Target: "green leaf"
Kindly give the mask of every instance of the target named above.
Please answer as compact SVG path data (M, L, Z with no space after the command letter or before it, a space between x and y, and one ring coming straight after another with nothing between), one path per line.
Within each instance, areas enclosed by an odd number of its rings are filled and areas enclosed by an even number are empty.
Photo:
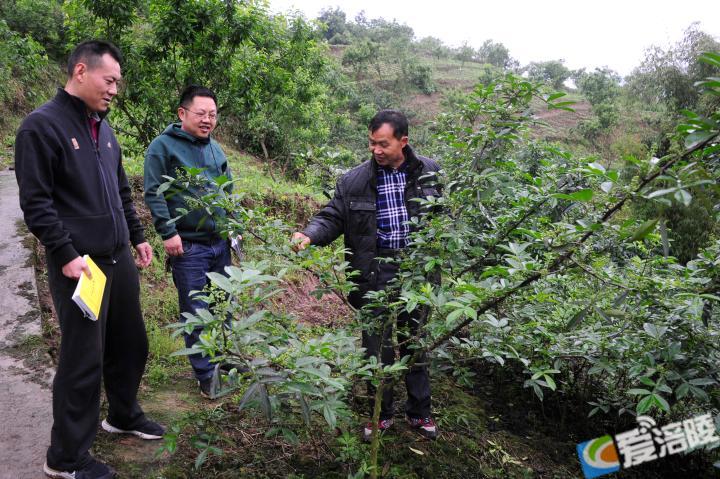
M671 193L675 192L678 188L677 187L673 187L673 188L662 189L654 191L647 195L646 196L647 199L650 199L661 196Z
M660 339L664 335L668 328L664 326L659 327L651 323L644 323L643 328L646 333L655 339Z
M654 394L650 397L652 397L655 403L658 407L666 412L670 412L670 406L666 399L665 399L661 396L657 394Z
M687 190L681 189L674 194L674 198L677 202L681 203L686 207L690 205L692 200L692 196Z
M571 331L576 327L584 320L588 313L591 308L587 307L579 311L569 320L565 327L565 331Z
M698 60L713 66L720 68L720 54L712 52L704 52L699 56Z
M557 99L567 95L565 92L555 92L551 94L546 96L545 99L548 102L550 102Z
M608 181L601 183L600 187L602 191L606 192L604 193L609 193L612 188L614 184L612 181Z
M686 396L688 392L690 387L688 383L682 383L675 391L676 398L679 400Z
M594 193L592 189L583 189L569 194L559 193L554 194L550 195L557 198L580 202L588 202L592 200Z
M659 220L657 219L646 221L635 230L629 240L631 242L643 240L646 237L654 230Z
M635 388L628 390L628 394L635 395L648 395L652 394L650 390L639 388Z
M653 380L646 376L643 376L639 378L640 381L647 386L654 387L656 384Z
M685 139L685 145L686 149L691 149L703 142L717 135L719 133L716 131L710 131L703 130L699 131L696 131L688 135Z
M708 377L704 377L702 378L698 378L690 380L689 383L696 386L705 385L713 385L717 382L713 379Z
M198 470L206 460L209 450L204 448L196 458L194 465L195 469Z
M655 402L653 395L649 394L642 399L637 405L636 410L638 414L642 414L648 411L652 407Z
M547 383L549 388L554 391L556 390L556 384L552 377L548 375L543 375L543 377Z

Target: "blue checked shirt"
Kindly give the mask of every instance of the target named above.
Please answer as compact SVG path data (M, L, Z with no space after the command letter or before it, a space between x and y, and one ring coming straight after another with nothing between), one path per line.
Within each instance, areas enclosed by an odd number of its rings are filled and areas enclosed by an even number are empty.
M377 228L377 248L386 248L397 249L407 247L410 228L407 223L409 219L405 203L405 189L407 175L405 169L407 163L403 163L401 167L396 170L381 167L377 168L377 192L376 206Z

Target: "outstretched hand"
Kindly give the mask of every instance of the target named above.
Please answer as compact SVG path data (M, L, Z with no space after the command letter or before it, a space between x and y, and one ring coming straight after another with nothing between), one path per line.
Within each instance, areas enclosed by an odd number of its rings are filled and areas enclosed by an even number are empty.
M293 250L297 252L303 250L311 244L311 239L303 233L299 232L295 232L291 238L292 246Z

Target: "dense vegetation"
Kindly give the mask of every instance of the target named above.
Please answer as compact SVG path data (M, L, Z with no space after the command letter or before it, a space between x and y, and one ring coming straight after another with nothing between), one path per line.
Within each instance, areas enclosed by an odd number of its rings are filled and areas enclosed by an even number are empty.
M650 48L644 61L625 79L610 69L570 71L561 60L520 65L502 44L489 40L478 46L448 47L436 38L416 39L410 26L360 15L351 22L339 8L324 10L317 19L269 14L261 2L154 0L143 2L0 0L0 103L11 113L0 122L3 143L12 145L12 132L22 115L46 99L62 76L59 65L76 40L95 35L113 40L123 49L125 86L111 118L126 153L128 170L138 172L146 144L173 118L174 100L187 82L202 82L218 91L222 121L218 136L228 146L262 157L261 165L233 153L233 167L241 173L233 196L224 190L194 199L197 207L221 206L230 211L225 229L244 232L247 259L225 277L212 277L218 291L207 291L214 310L196 315L187 325L176 324L173 290L159 263L144 275L144 303L151 337L150 392L163 390L188 368L171 353L181 348L171 333L202 323L207 331L197 348L218 358L249 365L251 373L217 380L226 397L218 408L195 406L185 414L176 414L164 448L176 455L164 461L163 477L227 477L240 468L245 475L414 476L479 474L490 477L527 477L540 469L520 458L524 453L480 434L488 424L477 398L499 397L521 409L534 429L571 445L555 463L558 477L578 475L571 443L631 428L635 414L652 414L661 424L720 410L718 334L718 166L720 117L720 43L691 25L681 42L668 49ZM340 246L293 254L288 239L340 172L364 159L365 124L377 109L387 107L403 108L413 121L411 141L443 164L443 199L426 201L435 213L420 220L394 294L376 294L375 301L395 312L422 308L426 320L416 353L390 368L363 359L355 338L373 323L364 312L342 308L350 287ZM412 445L410 454L358 443L356 430L363 412L359 384L369 378L382 388L398 382L403 370L420 360L428 352L437 393L434 409L447 436L433 445ZM312 283L333 321L301 321L276 295ZM682 471L709 475L718 452L702 451L637 470L644 477L669 477ZM277 455L277 470L264 464L270 456L264 440L296 452L293 460ZM241 429L265 433L250 456ZM174 186L191 185L199 171L187 171ZM411 464L426 453L438 457L418 470ZM383 438L384 443L401 445L406 435ZM223 318L229 311L235 320L229 329ZM273 178L248 183L265 172ZM430 276L443 277L440 286L428 280Z

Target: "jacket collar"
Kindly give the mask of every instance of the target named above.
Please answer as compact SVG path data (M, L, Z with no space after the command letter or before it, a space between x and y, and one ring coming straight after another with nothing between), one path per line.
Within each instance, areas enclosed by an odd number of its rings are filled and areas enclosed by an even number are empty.
M182 139L189 142L204 145L211 143L210 137L206 138L199 138L194 136L182 129L181 123L171 123L161 134L173 137Z
M422 164L411 147L408 143L403 149L403 153L405 157L405 162L403 165L408 178L412 178L416 173L419 167L420 168ZM369 162L370 170L370 184L372 188L377 188L377 169L380 167L372 156Z
M85 120L88 118L88 110L84 101L78 97L70 94L63 88L59 87L55 96L55 100L62 105L69 106L71 110L81 118ZM111 109L107 109L106 111L96 113L101 121L107 116Z

